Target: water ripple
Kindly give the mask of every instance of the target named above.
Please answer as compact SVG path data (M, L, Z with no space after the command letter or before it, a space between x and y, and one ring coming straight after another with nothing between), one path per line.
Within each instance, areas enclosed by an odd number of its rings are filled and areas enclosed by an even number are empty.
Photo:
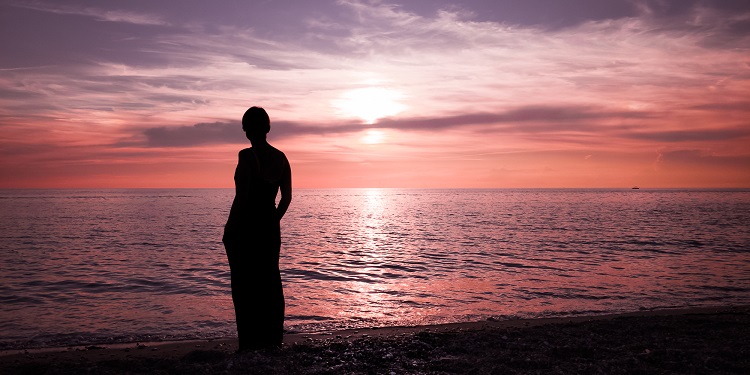
M282 223L283 243L281 265L287 304L287 328L298 331L388 325L427 324L493 317L524 317L625 311L664 306L750 303L750 192L745 190L441 190L343 189L297 191L291 208ZM84 343L227 336L234 333L228 266L220 238L233 193L231 189L137 190L8 190L0 192L0 348Z

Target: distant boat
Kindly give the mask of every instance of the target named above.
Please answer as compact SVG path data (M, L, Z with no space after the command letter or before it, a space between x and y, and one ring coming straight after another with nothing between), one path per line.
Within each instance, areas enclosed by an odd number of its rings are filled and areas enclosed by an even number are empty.
M641 189L637 186L633 186L635 187L632 187L632 189Z

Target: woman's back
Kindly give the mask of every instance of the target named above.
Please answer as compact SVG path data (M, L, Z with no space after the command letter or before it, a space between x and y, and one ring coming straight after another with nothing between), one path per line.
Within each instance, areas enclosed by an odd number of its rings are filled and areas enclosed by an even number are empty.
M284 153L267 144L263 146L244 149L239 153L239 159L234 178L236 189L235 202L233 203L232 214L238 219L259 219L272 220L266 216L275 215L275 201L280 187L286 184L285 178L289 170L289 164Z

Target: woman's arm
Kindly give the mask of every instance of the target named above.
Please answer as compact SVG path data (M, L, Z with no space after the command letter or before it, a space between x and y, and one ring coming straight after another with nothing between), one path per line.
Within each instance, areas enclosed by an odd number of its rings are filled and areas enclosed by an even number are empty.
M278 220L281 220L288 208L291 202L292 198L292 181L291 168L287 159L284 156L284 169L280 183L280 189L281 197L278 205L276 211Z
M232 202L229 215L225 227L224 234L221 240L226 243L236 231L235 224L239 215L239 211L243 205L243 200L246 199L245 195L242 191L242 187L240 183L244 179L246 179L245 164L243 160L242 152L239 153L237 166L234 173L235 188L235 196Z

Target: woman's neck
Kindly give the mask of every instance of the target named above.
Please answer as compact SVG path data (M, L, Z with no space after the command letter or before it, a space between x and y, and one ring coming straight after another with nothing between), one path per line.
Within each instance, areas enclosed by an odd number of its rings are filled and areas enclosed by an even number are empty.
M252 147L257 148L266 148L270 146L266 139L264 138L262 139L252 139L250 140Z

